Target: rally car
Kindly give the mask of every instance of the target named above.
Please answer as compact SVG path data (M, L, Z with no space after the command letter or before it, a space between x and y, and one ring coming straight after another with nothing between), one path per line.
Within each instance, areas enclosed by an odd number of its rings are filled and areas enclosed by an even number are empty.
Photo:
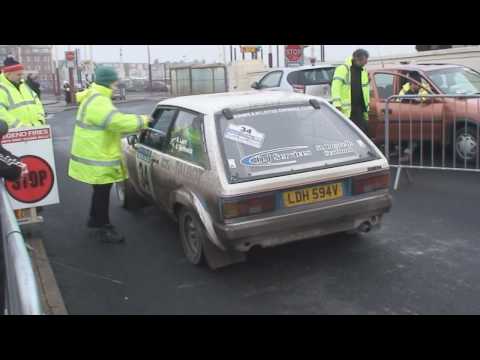
M366 232L379 226L383 215L391 208L391 197L389 193L389 165L381 152L354 124L324 100L304 94L280 92L246 92L202 95L172 98L160 102L154 110L152 127L123 141L123 150L130 178L116 186L122 205L129 210L149 204L156 204L178 222L180 239L187 259L195 265L205 260L212 269L245 260L245 253L255 246L268 247L339 232L355 231Z

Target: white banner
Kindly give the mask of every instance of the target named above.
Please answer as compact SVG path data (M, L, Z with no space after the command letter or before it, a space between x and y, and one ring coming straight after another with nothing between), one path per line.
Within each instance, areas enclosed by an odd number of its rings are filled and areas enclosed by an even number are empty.
M59 203L59 199L53 147L51 126L47 125L46 126L31 128L18 128L12 129L3 137L1 142L4 147L14 155L20 158L22 162L26 164L29 172L16 181L5 181L6 189L10 196L11 203L14 210L55 204Z

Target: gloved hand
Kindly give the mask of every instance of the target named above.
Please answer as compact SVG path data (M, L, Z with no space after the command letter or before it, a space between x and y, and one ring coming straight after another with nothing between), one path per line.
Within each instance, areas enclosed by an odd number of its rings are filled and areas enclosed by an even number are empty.
M150 116L148 116L148 127L151 128L152 128L154 123L154 119Z

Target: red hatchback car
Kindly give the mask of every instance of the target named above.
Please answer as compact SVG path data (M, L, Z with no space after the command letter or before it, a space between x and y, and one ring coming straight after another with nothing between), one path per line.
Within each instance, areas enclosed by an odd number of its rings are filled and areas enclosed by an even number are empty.
M390 143L409 142L411 137L414 142L427 141L433 141L437 145L445 144L446 148L451 154L455 148L455 154L458 160L478 163L479 151L478 145L480 128L480 73L465 66L442 64L411 64L409 65L388 65L384 67L370 67L369 71L371 82L371 96L369 116L369 133L376 144L383 144L385 140L385 115L386 101L390 96L399 94L403 86L414 73L421 76L422 82L428 84L433 94L442 95L468 95L468 97L426 99L425 101L390 101L388 110L390 123L389 130Z

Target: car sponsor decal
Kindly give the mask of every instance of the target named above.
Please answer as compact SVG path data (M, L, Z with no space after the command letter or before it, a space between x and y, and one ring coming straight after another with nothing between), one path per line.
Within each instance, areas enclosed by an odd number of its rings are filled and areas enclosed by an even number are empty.
M152 155L152 151L143 147L138 147L136 154L137 159L142 160L146 162L150 162L151 160Z
M237 167L235 159L228 159L229 168L232 169L236 169Z
M179 152L188 153L186 154L192 155L194 150L190 147L190 143L188 139L184 139L183 137L179 136L178 136L171 139L170 144L172 148Z
M198 180L204 172L204 171L194 166L189 165L178 161L177 163L176 161L175 172L177 176L180 176L189 179L189 180L198 181Z
M238 114L234 114L234 119L242 118L247 117L251 117L264 115L275 114L286 112L299 111L312 110L312 106L296 106L292 107L280 108L273 109L269 109L253 111L245 112Z
M250 146L260 149L263 145L265 138L265 134L258 131L252 127L245 125L238 125L230 124L225 131L224 136L227 139Z
M323 153L325 157L329 157L346 154L350 153L354 153L353 148L354 144L352 141L346 140L342 142L332 143L328 143L320 145L315 145L315 150L319 152L323 152Z
M279 148L260 152L243 157L241 160L242 165L250 167L267 166L276 166L293 164L297 163L299 159L312 156L312 152L308 146L293 146L291 147Z

